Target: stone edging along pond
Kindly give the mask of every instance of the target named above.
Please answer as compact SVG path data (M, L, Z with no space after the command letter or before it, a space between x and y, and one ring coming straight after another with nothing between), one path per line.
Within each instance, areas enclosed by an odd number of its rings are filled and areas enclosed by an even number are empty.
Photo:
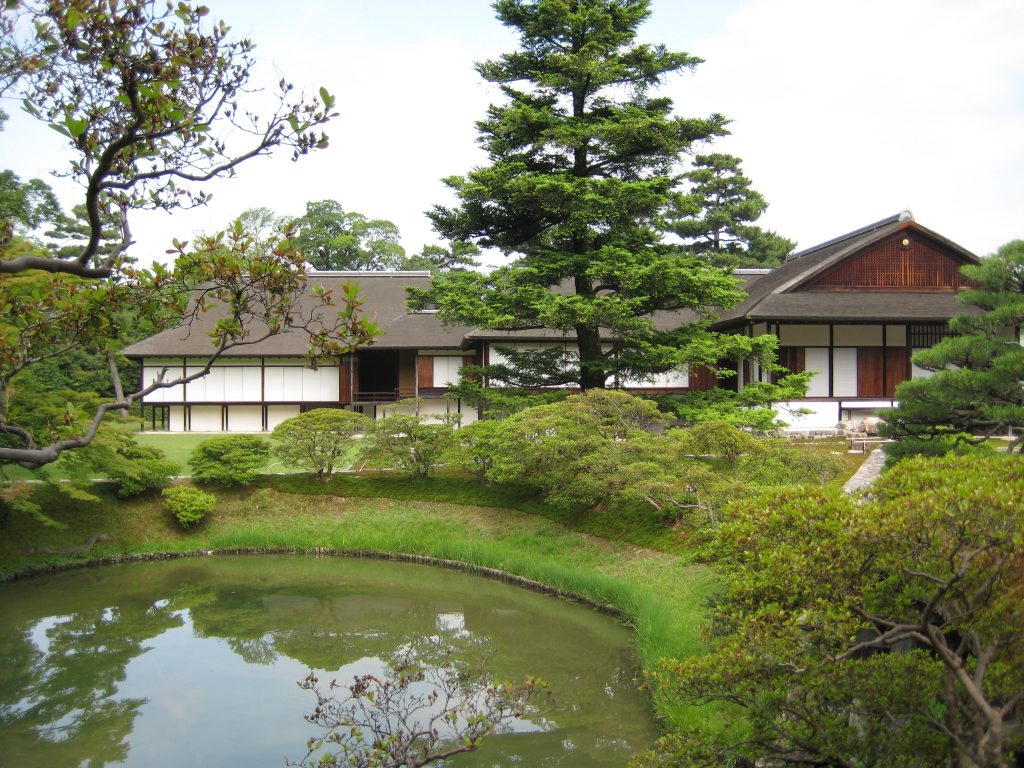
M219 555L240 555L283 554L310 555L318 557L349 557L404 562L427 565L465 572L518 586L543 594L568 600L627 622L631 618L621 609L614 605L594 600L582 594L563 589L497 569L465 562L422 555L366 550L339 550L323 547L315 547L307 549L291 548L247 548L204 549L200 550L133 553L95 556L84 560L70 560L28 567L0 579L0 583L13 581L48 574L127 562L142 562L191 557L203 557Z

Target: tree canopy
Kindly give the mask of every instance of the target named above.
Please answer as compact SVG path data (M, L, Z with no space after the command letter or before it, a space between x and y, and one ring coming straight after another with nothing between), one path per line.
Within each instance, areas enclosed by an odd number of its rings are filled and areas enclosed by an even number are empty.
M60 173L81 182L88 235L71 256L55 253L18 238L0 243L0 304L4 308L0 342L0 459L34 467L54 461L62 452L91 443L108 410L124 410L152 390L182 382L160 379L144 389L101 404L86 421L69 425L52 441L41 441L9 406L12 380L30 367L80 349L109 349L122 335L124 317L152 319L156 330L214 307L222 314L212 338L208 366L187 379L204 376L213 360L226 350L297 326L311 332L311 357L338 353L370 339L376 330L358 316L359 298L351 285L340 297L320 296L323 313L332 302L342 307L336 317L296 317L293 298L305 288L304 258L291 246L266 255L254 254L240 229L173 246L174 264L145 270L133 268L126 254L131 245L130 212L143 208L171 210L205 203L202 182L232 174L241 163L279 149L291 150L294 159L328 143L321 127L333 117L334 98L322 88L316 100L297 95L283 79L276 99L262 116L245 108L254 62L250 40L233 38L223 21L209 21L206 6L129 0L115 4L94 0L68 4L28 1L6 4L0 14L0 94L21 99L27 112L65 137L72 159Z
M564 378L584 389L606 386L614 376L641 376L690 362L713 363L721 356L717 341L700 320L715 307L731 307L743 295L724 272L663 242L661 223L679 181L677 159L699 143L725 133L726 119L718 114L692 119L673 115L671 101L649 92L671 74L693 69L701 59L657 45L636 42L637 28L650 14L647 0L585 0L568 4L559 0L500 0L494 4L499 20L519 34L519 50L476 65L481 77L500 86L506 102L491 106L477 127L490 164L444 181L459 197L458 207L436 207L428 214L443 237L500 249L514 260L488 274L456 273L435 278L433 290L413 293L413 304L436 303L444 321L505 330L550 329L571 337L579 350L562 360ZM690 310L698 321L658 329L651 313ZM736 353L769 355L770 340L744 340ZM530 360L516 366L528 373Z
M307 202L305 214L293 220L291 225L296 229L295 245L305 253L310 264L317 270L383 270L404 268L405 251L399 242L399 230L395 224L385 219L369 219L358 212L346 212L336 200Z

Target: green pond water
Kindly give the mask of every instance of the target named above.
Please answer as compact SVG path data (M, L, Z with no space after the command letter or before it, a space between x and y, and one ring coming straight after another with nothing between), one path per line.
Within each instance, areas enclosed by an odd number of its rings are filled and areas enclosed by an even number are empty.
M302 556L216 556L98 567L0 585L0 765L23 766L257 767L278 765L304 757L306 740L320 732L302 717L314 709L314 696L296 684L313 669L325 681L349 682L358 674L381 674L386 662L405 649L450 647L469 664L481 663L496 680L522 681L528 674L548 681L555 700L509 724L508 732L490 737L479 751L454 757L449 766L622 766L635 751L648 747L657 735L649 703L639 689L629 630L607 616L569 602L461 572L404 563Z

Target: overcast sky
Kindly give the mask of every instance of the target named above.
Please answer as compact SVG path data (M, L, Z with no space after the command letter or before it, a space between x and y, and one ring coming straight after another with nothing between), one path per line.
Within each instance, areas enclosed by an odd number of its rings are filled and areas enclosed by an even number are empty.
M1024 0L651 0L652 14L640 37L706 59L694 74L673 76L659 92L673 98L677 115L694 116L720 112L730 118L732 135L702 149L738 154L755 186L771 204L761 223L807 247L910 207L918 221L983 256L1024 231ZM499 95L476 76L472 63L516 48L515 36L497 22L487 0L323 0L319 1L207 0L213 14L256 42L261 74L269 84L283 76L313 93L322 84L337 97L340 116L329 128L330 148L294 163L285 155L248 161L234 179L207 185L215 199L205 210L134 215L135 255L143 261L162 260L171 238L220 229L245 208L266 206L283 215L300 215L308 200L337 199L346 210L395 221L410 254L435 238L423 211L452 199L440 180L484 163L473 124ZM59 135L19 113L17 102L2 104L12 118L0 138L0 168L11 168L23 178L42 177L68 163ZM78 201L75 187L52 180L67 208Z

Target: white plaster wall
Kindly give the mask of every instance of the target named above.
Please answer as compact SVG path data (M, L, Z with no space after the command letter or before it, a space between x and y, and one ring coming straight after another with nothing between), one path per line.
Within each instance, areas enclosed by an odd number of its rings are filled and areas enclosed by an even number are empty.
M301 400L308 402L337 402L339 398L339 371L337 367L329 367L325 366L314 370L302 367L302 381Z
M178 385L173 387L155 390L144 398L144 403L182 402L184 386ZM145 365L143 369L143 386L148 386L156 381L164 366L160 365ZM179 378L183 375L183 369L180 364L176 366L168 366L163 381L169 381Z
M458 384L460 380L458 370L463 364L461 356L433 356L433 387L440 387Z
M187 384L186 389L186 401L191 402L224 402L225 395L224 369L215 367L206 375ZM202 366L186 367L186 375L192 375L198 373L202 370Z
M805 353L805 371L818 371L811 379L807 391L807 397L829 397L829 363L828 350L823 348L806 348Z
M283 373L284 368L276 367L268 367L263 371L265 400L269 402L284 400Z
M833 397L853 397L857 396L858 377L857 372L857 351L853 348L835 348L833 352L834 371L833 376Z
M260 402L262 398L261 368L249 366L233 366L223 368L225 401L239 401Z
M829 342L829 330L827 325L808 325L784 324L779 327L780 346L827 346Z
M452 400L450 404L447 399L424 399L421 403L419 411L419 415L424 418L439 417L445 417L449 412L450 406L453 411L456 403Z
M262 405L233 405L228 407L227 428L228 432L262 432Z
M190 422L192 432L220 432L222 428L221 423L221 406L217 405L192 405L191 410Z
M172 406L169 408L168 427L169 431L174 432L185 432L185 406Z
M637 377L625 377L620 380L621 387L653 387L676 388L689 386L689 378L687 369L683 366L675 369L641 378Z
M285 367L281 369L282 373L281 396L274 399L285 400L303 400L303 387L304 369L300 367Z
M389 403L376 404L373 417L377 419L382 419L388 416L399 414L416 416L416 408L415 404L404 404L400 406ZM372 414L367 413L368 416Z
M496 348L496 346L505 347L510 347L517 350L545 350L558 348L570 353L577 353L578 349L575 344L571 344L559 342L535 342L503 343L500 342L496 343L489 343L489 353L488 357L490 364L502 364L507 362L507 358L500 352Z
M267 408L267 424L268 430L271 430L279 424L289 418L299 415L300 411L300 406L296 405L269 405Z
M823 402L801 401L790 401L775 405L779 413L779 418L788 424L789 429L809 430L814 429L830 429L835 428L839 421L839 411L838 402L833 401ZM806 409L810 411L807 415L794 415L793 411L799 409Z
M836 347L847 346L851 347L860 346L882 346L883 334L881 325L836 325L833 329L833 342Z

